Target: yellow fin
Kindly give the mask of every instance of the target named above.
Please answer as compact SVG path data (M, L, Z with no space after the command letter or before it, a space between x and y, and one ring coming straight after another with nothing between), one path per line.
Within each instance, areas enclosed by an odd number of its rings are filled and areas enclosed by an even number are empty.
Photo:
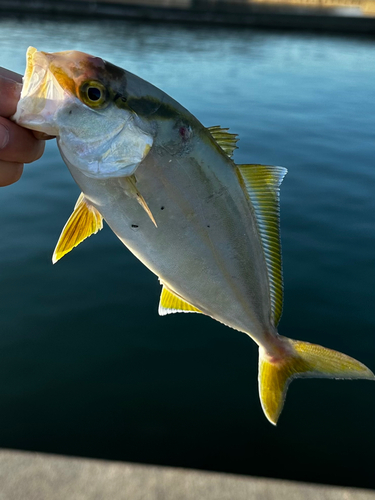
M163 316L171 313L184 312L195 312L200 313L201 311L185 301L179 297L169 290L163 285L160 299L159 308L159 315Z
M239 139L237 134L233 134L228 132L229 128L222 128L218 126L207 127L207 129L210 133L218 144L223 150L230 158L232 157L235 149L237 149L236 143L237 143Z
M364 379L375 380L374 374L363 364L353 358L339 352L317 345L301 341L296 341L282 337L278 337L285 347L285 353L277 359L272 359L266 355L263 349L259 348L259 394L263 410L268 420L275 425L282 410L288 386L294 378L303 377L319 377L341 379Z
M256 217L264 251L269 279L272 315L275 327L277 325L281 316L283 303L283 285L282 270L281 249L279 229L279 189L282 181L287 172L286 168L261 165L239 165L238 168L240 175L255 211Z
M78 199L73 212L64 227L62 231L52 257L52 262L55 263L77 246L88 237L102 229L103 225L103 219L100 213L91 205L87 202L82 192Z

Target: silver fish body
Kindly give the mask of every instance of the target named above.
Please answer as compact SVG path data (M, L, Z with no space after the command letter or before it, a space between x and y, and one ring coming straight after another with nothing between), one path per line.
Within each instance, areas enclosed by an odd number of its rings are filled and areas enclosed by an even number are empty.
M82 193L63 231L54 254L54 262L87 237L101 229L103 218L119 238L159 279L163 285L159 309L160 314L191 311L202 313L250 336L259 345L259 389L262 406L267 418L275 425L281 412L288 385L294 377L375 378L371 371L353 358L326 348L280 336L276 328L282 311L282 281L279 227L279 187L286 172L284 168L255 165L236 165L231 158L235 143L232 135L217 127L207 129L189 112L165 93L141 79L98 58L74 51L49 54L30 48L27 57L28 61L21 98L14 119L23 126L55 135L63 158Z
M264 254L251 205L239 183L234 164L217 148L212 148L206 133L206 152L199 134L179 156L161 147L155 147L136 169L137 187L147 201L157 223L156 227L139 204L127 195L121 178L102 180L93 179L81 174L73 165L67 165L88 201L94 205L117 236L168 288L204 313L225 324L250 335L259 344L265 345L270 334L277 334L271 322L271 309L268 278ZM199 148L199 155L194 151Z

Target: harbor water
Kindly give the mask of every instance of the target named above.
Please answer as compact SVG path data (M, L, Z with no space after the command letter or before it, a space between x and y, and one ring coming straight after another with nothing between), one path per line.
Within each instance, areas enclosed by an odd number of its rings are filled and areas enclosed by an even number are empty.
M41 160L26 167L21 181L0 191L0 447L187 467L307 481L375 488L374 460L375 432L375 384L367 381L297 380L292 384L277 428L270 425L262 414L257 391L257 347L248 337L200 315L172 315L160 318L157 313L160 289L158 278L149 272L106 227L53 266L51 258L57 239L80 193L61 159L54 141L50 141ZM206 126L221 125L240 135L235 162L287 166L288 172L281 189L281 226L285 296L279 331L282 335L324 345L351 355L375 370L375 47L373 38L217 27L100 20L0 19L0 65L23 74L27 46L46 51L79 50L97 55L144 78L164 90L192 112Z

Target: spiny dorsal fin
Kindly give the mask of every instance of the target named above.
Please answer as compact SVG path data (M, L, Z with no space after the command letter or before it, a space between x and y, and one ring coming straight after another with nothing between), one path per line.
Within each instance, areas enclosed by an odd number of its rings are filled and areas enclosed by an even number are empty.
M163 285L159 305L159 309L158 311L161 316L173 313L182 312L195 312L200 313L201 311L190 304L186 302L182 299L169 290Z
M237 134L233 134L228 132L229 128L222 128L218 126L207 127L207 129L210 133L218 144L223 150L230 158L232 157L235 149L237 149L236 143L237 143L239 139Z
M81 193L78 199L73 212L64 227L62 231L52 257L52 262L55 263L79 244L88 237L102 229L103 225L103 219L100 213L91 205L86 200L83 193Z
M269 279L271 300L272 316L276 327L281 317L283 301L283 286L282 269L281 250L279 226L279 189L282 181L287 172L286 168L260 165L239 165L238 169L254 208L265 255Z

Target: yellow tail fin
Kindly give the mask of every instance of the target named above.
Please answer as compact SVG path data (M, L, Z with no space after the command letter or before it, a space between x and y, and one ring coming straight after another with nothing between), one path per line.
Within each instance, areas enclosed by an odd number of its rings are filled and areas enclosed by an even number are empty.
M282 410L288 386L293 379L299 377L320 377L342 379L368 379L375 380L375 376L366 366L354 359L342 353L316 345L300 341L296 341L283 337L278 337L285 345L286 354L276 360L269 357L261 347L259 351L259 393L263 410L268 420L275 425Z

